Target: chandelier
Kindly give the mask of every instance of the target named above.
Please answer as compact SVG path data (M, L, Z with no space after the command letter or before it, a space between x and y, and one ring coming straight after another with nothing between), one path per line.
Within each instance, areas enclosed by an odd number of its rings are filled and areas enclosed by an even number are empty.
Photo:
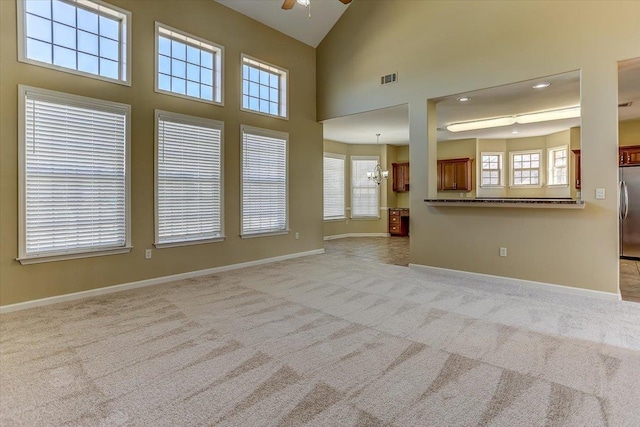
M367 172L367 176L370 181L374 181L376 184L380 185L380 183L388 178L389 172L382 169L379 161L375 167L373 171ZM379 141L380 133L376 134L377 140L377 146L379 145Z

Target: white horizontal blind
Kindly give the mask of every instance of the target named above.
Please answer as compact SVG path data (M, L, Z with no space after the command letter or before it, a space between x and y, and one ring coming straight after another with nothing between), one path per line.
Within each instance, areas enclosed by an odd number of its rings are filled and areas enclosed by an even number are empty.
M324 156L324 220L345 218L345 157L340 155L326 154Z
M242 133L242 207L241 234L246 235L264 233L282 232L287 230L287 134L243 126Z
M128 108L108 103L91 105L75 102L70 98L27 91L25 95L24 186L24 242L21 246L21 257L86 252L100 249L123 248L127 243L127 133Z
M379 217L379 186L373 181L368 179L367 172L372 172L375 168L378 162L378 157L352 157L352 199L351 214L353 218Z
M157 166L156 171L157 199L157 231L156 244L165 244L218 238L222 236L222 194L221 175L222 123L211 120L192 118L171 113L157 112Z

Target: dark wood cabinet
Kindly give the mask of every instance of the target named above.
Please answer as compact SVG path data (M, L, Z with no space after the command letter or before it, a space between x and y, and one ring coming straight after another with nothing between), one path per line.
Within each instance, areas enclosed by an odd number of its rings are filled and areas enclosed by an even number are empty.
M438 186L437 189L444 191L452 190L463 191L472 191L472 163L473 159L467 158L460 158L458 159L445 159L437 161Z
M393 192L405 192L409 191L410 179L410 173L409 162L405 163L392 163L393 187Z
M622 166L640 165L640 146L624 146L619 148L619 165Z
M581 159L580 150L572 150L575 156L575 188L577 189L581 189Z
M409 209L402 209L394 208L389 210L389 234L393 236L407 236L409 232Z

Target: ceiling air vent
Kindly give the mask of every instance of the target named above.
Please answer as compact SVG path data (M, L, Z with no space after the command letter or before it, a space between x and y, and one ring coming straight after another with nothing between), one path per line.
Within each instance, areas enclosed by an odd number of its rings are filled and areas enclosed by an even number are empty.
M618 105L619 108L630 107L632 104L631 100L630 102L623 103L619 104Z
M391 74L385 75L380 78L381 84L382 85L390 84L398 82L397 81L397 72Z

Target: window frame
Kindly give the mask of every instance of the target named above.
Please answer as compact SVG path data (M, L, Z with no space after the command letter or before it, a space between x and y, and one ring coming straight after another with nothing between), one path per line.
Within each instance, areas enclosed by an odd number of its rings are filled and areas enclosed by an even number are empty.
M342 192L343 206L342 215L340 216L324 217L324 198L323 201L323 221L340 221L346 219L346 182L345 178L346 174L346 155L324 152L323 155L323 159L328 158L340 160L342 161L343 175L342 180ZM324 169L323 167L323 195L324 193Z
M157 93L220 106L224 106L224 46L167 25L155 20L154 59L154 91ZM210 50L213 54L213 100L209 100L165 90L159 88L159 38L161 34L161 28L191 40L212 46ZM176 40L182 43L193 46L201 50L205 49L192 43L187 40ZM167 38L176 38L172 35L162 34Z
M559 146L547 148L547 187L558 188L569 187L570 166L569 148L567 144ZM565 177L567 181L564 183L554 183L554 170L557 168L554 164L553 153L557 152L559 151L564 151L565 153L566 165L563 167L566 171Z
M544 171L545 169L544 164L543 149L530 149L528 150L523 150L513 151L509 152L510 166L510 188L542 188L544 185ZM538 154L539 158L539 164L538 168L528 168L526 169L531 170L538 169L538 184L515 184L514 181L515 164L514 157L516 155L522 155L525 154Z
M378 220L381 218L380 213L381 208L380 203L380 187L382 184L379 185L367 178L367 182L371 182L373 184L372 188L375 188L376 198L376 215L354 215L354 190L357 188L369 188L369 186L366 187L354 186L353 174L354 172L354 161L365 160L380 162L380 156L351 156L350 187L351 207L351 219L358 220Z
M505 184L504 169L504 152L480 152L480 178L479 180L481 188L486 188L490 189L495 188L504 188ZM498 156L499 160L498 161L499 165L498 169L499 179L499 184L483 184L483 171L494 171L495 169L483 169L484 161L484 156Z
M241 239L282 235L289 234L290 230L289 225L289 142L289 133L251 126L242 124L240 127L240 219L239 224L240 230L240 234ZM243 203L244 195L244 163L243 159L244 155L244 135L247 130L249 133L261 135L269 138L282 139L285 141L285 224L283 229L279 230L268 230L256 232L246 232L243 230L244 212L244 207Z
M17 29L18 61L32 65L94 79L126 86L131 86L132 40L132 13L126 10L100 0L60 0L75 7L90 11L99 15L106 15L112 18L116 17L120 19L119 33L120 37L119 48L119 58L118 65L123 78L116 79L53 64L28 58L26 55L26 13L25 0L16 0L17 4ZM91 3L95 4L95 8L89 7L84 3ZM102 11L106 10L111 10L112 14L106 14ZM76 30L79 30L76 24Z
M241 52L239 83L240 81L240 99L239 106L240 110L246 112L284 120L289 120L289 71L284 68L256 58ZM272 68L272 70L265 70L279 74L280 83L279 92L279 111L284 110L284 114L280 114L275 115L270 113L266 113L248 108L243 108L243 102L244 92L243 83L244 79L243 74L243 69L246 60L256 62L266 68ZM250 64L248 65L256 67Z
M224 199L224 122L216 120L155 109L154 134L154 211L154 245L157 249L220 242L226 239L225 231L224 210L225 206ZM220 235L215 237L209 238L189 240L184 240L168 242L160 242L159 229L160 222L158 205L159 203L159 147L160 137L159 126L161 117L170 118L180 123L188 123L192 125L201 125L205 127L218 128L220 132L220 213Z
M23 265L64 260L128 253L132 250L131 237L131 105L43 89L24 85L18 85L18 222L18 261ZM66 102L69 105L113 111L120 109L125 116L125 236L125 242L123 246L109 248L70 250L59 252L51 252L39 255L28 255L26 249L26 216L27 212L26 189L26 151L27 147L26 138L26 97L29 92L34 93L38 96Z

